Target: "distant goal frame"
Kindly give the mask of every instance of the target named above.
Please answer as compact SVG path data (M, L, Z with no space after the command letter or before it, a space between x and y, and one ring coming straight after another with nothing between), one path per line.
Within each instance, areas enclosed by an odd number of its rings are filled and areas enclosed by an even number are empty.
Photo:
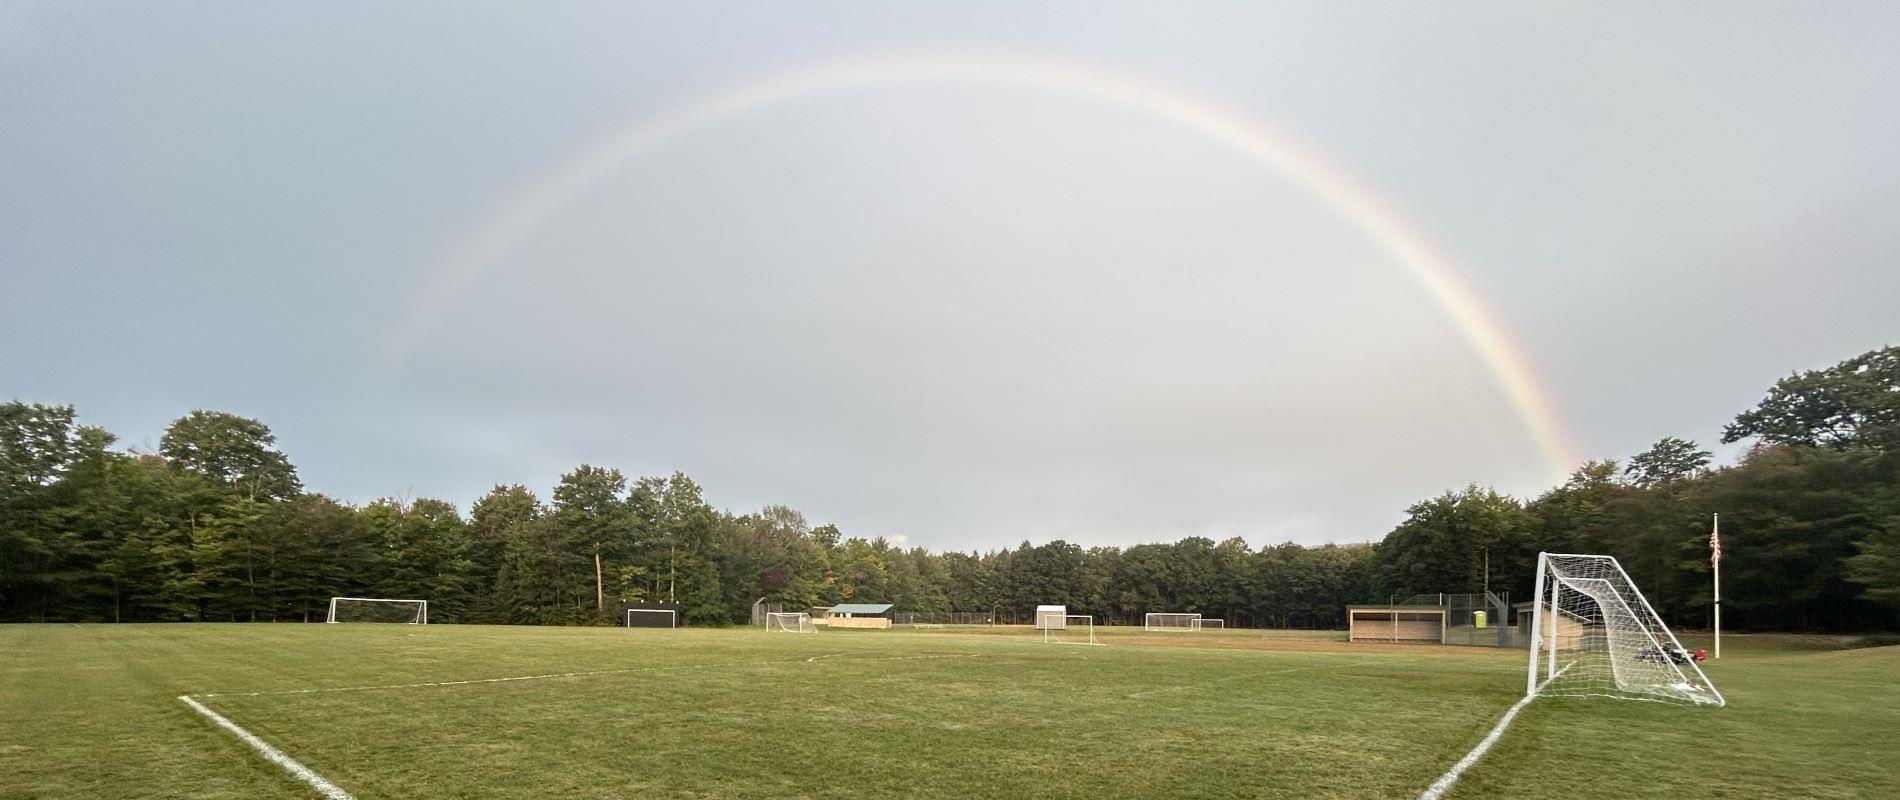
M809 612L773 612L765 614L765 631L770 632L801 633L816 633L816 626ZM785 626L786 618L790 618L795 624L790 627ZM779 623L775 628L774 622Z
M1098 641L1095 634L1095 626L1093 616L1087 615L1062 615L1062 627L1043 627L1042 632L1042 643L1049 644L1095 646L1103 646L1102 642ZM1085 630L1086 641L1070 641L1063 639L1077 626Z
M353 602L403 604L416 604L417 610L414 619L403 623L383 623L387 624L405 624L428 625L428 601L424 599L347 597L332 597L329 603L325 623L330 624L340 624L346 621L337 619L339 602Z
M1198 621L1202 618L1198 612L1146 612L1143 618L1143 632L1192 632L1199 629Z
M676 628L680 627L679 611L675 609L654 609L624 608L622 615L622 625L627 628L642 627L657 627ZM669 615L669 624L662 626L637 626L633 625L634 614L664 614Z

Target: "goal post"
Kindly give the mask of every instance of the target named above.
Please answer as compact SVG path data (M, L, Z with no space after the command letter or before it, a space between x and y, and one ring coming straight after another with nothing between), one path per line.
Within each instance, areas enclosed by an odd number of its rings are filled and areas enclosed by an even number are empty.
M679 627L679 611L671 609L652 609L626 608L623 614L623 627L652 627L675 628Z
M363 622L400 623L426 625L428 620L427 600L411 599L332 597L330 601L325 623Z
M1162 631L1185 632L1198 630L1197 622L1200 618L1199 613L1165 612L1149 612L1144 615L1144 631L1151 632Z
M1722 706L1726 702L1700 668L1694 655L1680 643L1613 556L1540 553L1533 594L1526 696L1610 697L1671 703Z
M1200 631L1207 630L1224 630L1225 619L1200 617L1195 620L1193 626L1194 630Z
M1042 642L1050 644L1100 645L1095 636L1093 617L1085 615L1064 615L1061 627L1049 626L1042 629Z
M795 613L766 613L765 618L765 629L770 632L815 633L816 628L809 613L803 612Z

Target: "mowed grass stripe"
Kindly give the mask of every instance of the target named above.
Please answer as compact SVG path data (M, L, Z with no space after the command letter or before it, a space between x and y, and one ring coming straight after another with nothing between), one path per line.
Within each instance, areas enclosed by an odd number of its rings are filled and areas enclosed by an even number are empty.
M400 692L398 696L222 698L221 707L365 798L439 791L448 796L529 797L546 792L581 797L658 793L670 796L926 797L981 796L1110 797L1366 796L1367 791L1399 793L1434 778L1441 764L1412 743L1423 737L1456 740L1463 732L1450 708L1411 709L1399 716L1376 713L1391 701L1389 680L1370 675L1351 680L1339 674L1355 657L1336 653L1236 653L1175 648L1060 648L985 637L818 636L795 642L763 635L754 639L766 661L681 675L605 675L576 680ZM839 642L872 648L816 661L784 660L777 651ZM892 649L968 648L971 660L887 662ZM1348 767L1368 754L1395 765L1369 782ZM1148 701L1121 698L1112 689L1140 686L1176 688ZM358 727L376 729L377 741L350 735ZM426 764L465 765L437 775ZM533 782L510 783L519 773L539 776ZM1287 670L1319 672L1315 682Z
M1522 690L1522 652L1345 645L1336 634L1207 633L1194 640L1102 628L1106 648L1045 647L1024 629L775 634L755 631L284 625L0 626L0 798L293 798L313 796L175 700L179 694L260 692L625 669L654 671L449 687L210 699L214 708L362 798L541 797L859 798L1413 797L1479 740ZM1899 797L1900 647L1839 652L1823 637L1744 636L1725 641L1725 659L1705 665L1732 702L1725 710L1607 701L1536 701L1451 797Z

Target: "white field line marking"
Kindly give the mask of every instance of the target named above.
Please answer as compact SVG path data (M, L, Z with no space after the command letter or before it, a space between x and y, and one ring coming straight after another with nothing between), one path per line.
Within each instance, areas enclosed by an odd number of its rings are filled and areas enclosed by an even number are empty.
M790 664L799 662L768 661L658 667L624 668L477 679L398 684L315 688L271 691L218 693L201 693L187 696L201 698L224 697L249 697L442 687L620 674ZM980 657L984 654L946 654L860 659L854 661L876 661ZM849 654L840 653L820 658ZM808 663L817 659L804 659Z
M1324 665L1253 672L1228 678L1201 683L1163 687L1129 694L1124 697L1132 699L1170 691L1181 691L1209 687L1214 685L1266 675L1281 674L1318 670L1340 670L1377 663L1373 661L1363 661L1339 665Z
M797 663L788 661L766 661L708 665L632 668L451 681L369 686L339 687L236 693L205 693L194 695L181 695L177 699L242 741L269 761L279 766L292 776L308 784L330 800L357 800L352 795L238 725L199 702L197 698L279 696L286 695L455 686L614 674L786 664ZM980 657L985 654L941 654L863 659L856 659L866 661L907 660ZM837 653L805 659L806 663L851 653Z
M971 658L982 657L983 654L939 654L937 655L928 655L906 656L866 659L860 659L867 661L900 660L921 660L938 659L961 658Z
M1419 796L1419 800L1438 800L1453 787L1463 773L1477 762L1500 737L1513 719L1536 695L1526 695L1511 707L1484 739Z
M928 655L885 657L864 659L849 659L853 661L876 661L919 660L955 658L970 658L979 657L983 654L940 654L936 655ZM854 655L854 653L836 653L812 657L804 660L808 663L816 662L820 660L849 655ZM770 663L781 663L779 662L766 662Z
M202 698L221 697L248 697L362 691L454 686L589 676L597 675L696 669L709 669L739 666L736 664L703 665L612 669L477 679L400 684L313 688L305 689L232 693L204 693L191 696Z
M218 713L211 710L190 696L179 696L179 700L243 742L267 760L275 764L295 778L309 785L330 800L356 800L350 794L284 753Z
M1419 796L1419 800L1440 800L1455 784L1465 771L1475 764L1501 736L1517 714L1538 695L1527 694L1510 708L1484 739ZM1538 686L1539 690L1566 672L1571 667L1567 665Z

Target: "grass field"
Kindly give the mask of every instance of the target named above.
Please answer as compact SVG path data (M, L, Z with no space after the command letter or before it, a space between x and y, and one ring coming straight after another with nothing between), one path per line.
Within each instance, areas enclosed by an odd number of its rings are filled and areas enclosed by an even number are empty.
M1337 634L1265 636L1251 630L1186 635L1103 629L1104 647L1043 646L1029 630L829 631L804 635L735 630L180 624L174 625L0 626L0 798L304 798L317 796L176 699L188 693L360 798L1089 798L1412 798L1476 743L1523 690L1523 653L1490 649L1347 645ZM1824 639L1734 636L1708 673L1731 701L1723 710L1604 700L1537 700L1451 795L1458 798L1580 797L1900 798L1900 647L1845 650ZM430 686L410 684L559 675Z

